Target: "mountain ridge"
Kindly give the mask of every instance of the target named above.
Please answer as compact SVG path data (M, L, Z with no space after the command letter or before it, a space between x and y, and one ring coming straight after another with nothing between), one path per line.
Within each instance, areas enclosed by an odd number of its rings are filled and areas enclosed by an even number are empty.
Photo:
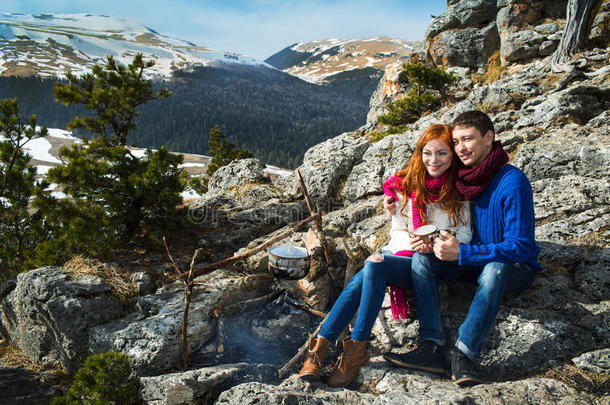
M174 70L210 65L216 63L266 65L251 57L231 52L224 52L161 34L153 29L128 20L101 15L85 14L32 14L0 13L0 76L25 76L34 74L39 76L64 77L67 69L76 75L88 72L95 63L103 63L107 55L113 55L120 63L128 64L136 53L143 53L145 58L155 60L156 64L150 71L154 76L169 77Z

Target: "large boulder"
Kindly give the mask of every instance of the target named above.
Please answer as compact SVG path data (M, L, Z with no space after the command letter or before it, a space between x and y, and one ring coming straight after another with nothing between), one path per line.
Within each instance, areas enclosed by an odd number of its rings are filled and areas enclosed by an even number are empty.
M378 195L382 193L382 183L389 177L395 174L396 171L405 168L412 153L419 134L410 131L406 133L387 136L382 140L371 145L362 157L362 162L354 167L348 177L343 187L342 194L345 199L352 201L374 194Z
M202 368L179 373L164 374L152 377L142 377L140 380L140 397L147 405L175 405L201 403L208 403L211 398L215 393L215 389L221 384L244 368L247 365L243 364L230 364L213 367Z
M89 346L92 352L112 350L128 354L134 368L138 374L147 376L162 373L180 364L182 356L181 334L184 300L184 287L182 283L177 282L167 286L148 296L140 297L137 311L123 318L90 329ZM267 293L271 280L265 275L242 278L231 277L229 271L219 270L194 280L198 282L206 282L204 286L195 288L192 294L189 312L188 341L190 354L197 350L213 336L216 330L216 320L214 314L216 310L228 304L253 298Z
M360 162L364 153L370 146L370 142L355 131L354 133L345 133L337 137L328 140L311 148L305 153L303 165L299 169L310 197L324 206L337 197L341 184L351 172L353 167Z
M89 354L89 332L91 328L105 323L124 315L119 301L113 294L110 286L97 277L88 275L78 276L58 267L45 267L19 274L17 278L17 286L5 299L1 305L1 322L9 338L30 361L51 366L61 366L72 372L79 368Z
M211 177L208 184L208 193L215 194L221 193L233 187L251 183L260 184L269 183L270 179L268 174L265 170L265 166L260 160L253 158L236 160L225 166L219 168Z
M499 37L495 21L482 28L478 28L470 27L468 28L444 31L429 40L429 52L432 59L437 65L445 65L478 68L485 67L489 58L499 47Z
M303 200L295 200L294 196L287 195L286 190L271 182L263 164L258 159L243 159L234 161L218 170L210 179L209 191L199 199L189 203L188 218L198 226L201 232L200 244L208 255L207 260L212 261L227 256L251 240L302 218L306 209ZM290 179L278 178L277 181L294 181L294 176L286 176Z

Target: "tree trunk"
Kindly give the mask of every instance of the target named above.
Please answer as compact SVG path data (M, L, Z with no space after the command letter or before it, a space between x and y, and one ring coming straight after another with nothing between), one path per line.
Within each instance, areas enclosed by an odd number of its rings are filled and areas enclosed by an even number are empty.
M567 7L565 28L558 47L553 56L551 61L551 65L566 64L574 54L583 49L586 45L593 20L604 0L569 0Z

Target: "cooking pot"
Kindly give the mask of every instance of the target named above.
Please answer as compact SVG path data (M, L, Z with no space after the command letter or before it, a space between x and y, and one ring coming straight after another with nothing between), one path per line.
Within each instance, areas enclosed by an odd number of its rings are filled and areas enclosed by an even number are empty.
M288 245L281 245L270 248L268 256L269 262L268 266L270 271L278 278L285 278L296 279L303 278L308 272L309 268L310 256L305 248Z

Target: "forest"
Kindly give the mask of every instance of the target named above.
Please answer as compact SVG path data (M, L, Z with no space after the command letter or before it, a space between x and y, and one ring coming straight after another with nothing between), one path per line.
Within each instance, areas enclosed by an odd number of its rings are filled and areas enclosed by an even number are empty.
M130 135L130 145L155 148L165 146L173 152L209 154L208 143L210 130L216 125L238 147L246 149L265 163L286 168L294 168L301 164L304 152L310 147L343 132L353 130L365 123L369 99L380 78L377 71L367 69L341 74L329 85L314 85L269 67L221 64L216 66L198 67L188 71L176 71L171 79L153 82L156 88L166 87L173 93L169 98L144 105L137 120L138 129ZM73 116L83 113L79 106L66 107L53 100L53 90L58 79L33 77L0 77L0 98L18 97L21 111L25 115L36 114L39 124L64 129ZM84 131L78 130L75 135L88 136Z

